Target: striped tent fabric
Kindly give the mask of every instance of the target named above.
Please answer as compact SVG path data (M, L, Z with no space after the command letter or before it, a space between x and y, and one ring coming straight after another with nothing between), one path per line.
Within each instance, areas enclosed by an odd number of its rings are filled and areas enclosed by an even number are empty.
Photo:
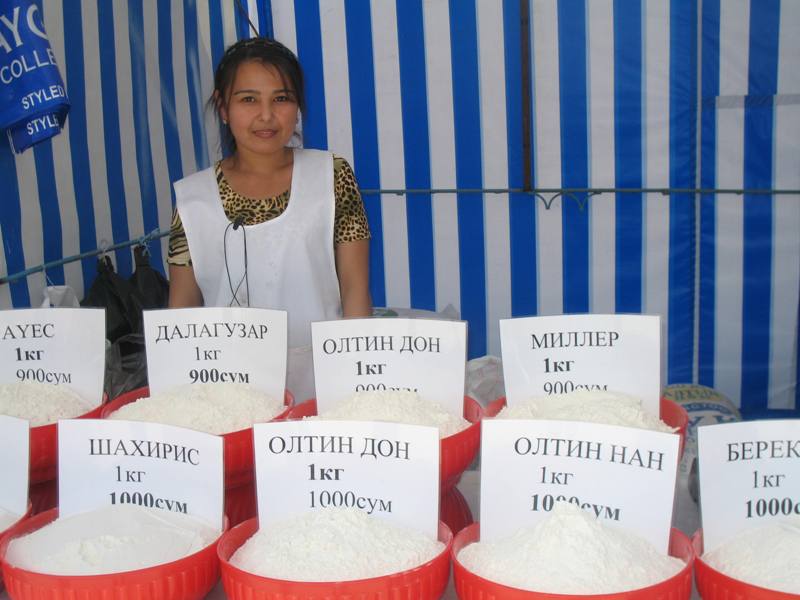
M64 132L18 157L11 154L4 135L0 144L0 174L5 182L0 212L5 273L15 274L26 268L122 242L169 226L172 208L171 182L206 166L219 154L218 134L212 115L204 106L212 90L212 67L227 45L250 35L248 20L265 31L269 30L269 15L253 0L242 0L240 11L234 2L119 0L37 0L72 106ZM72 285L80 294L95 278L95 258L64 265L7 285L0 286L0 307L39 305L46 282ZM128 247L112 253L118 272L127 277L133 269L132 253ZM154 265L162 265L166 252L166 239L149 245Z
M498 319L518 316L589 312L659 314L663 322L665 382L697 381L717 388L747 409L797 407L798 294L800 289L800 210L797 196L671 193L533 194L518 192L528 179L535 188L800 188L799 7L785 0L244 0L241 5L259 31L273 35L297 52L306 73L308 109L301 122L305 146L330 149L350 161L362 188L372 234L371 285L374 304L442 312L452 306L469 324L469 355L500 354ZM216 126L206 108L214 64L228 43L250 34L235 0L47 0L44 20L73 105L65 133L17 158L0 145L0 170L11 198L0 205L5 266L7 273L168 227L172 204L170 182L209 164L219 155ZM36 274L0 289L0 307L38 305L45 278ZM94 277L94 259L48 270L49 280L83 290ZM126 275L132 268L129 249L113 253L119 271ZM163 262L166 241L150 245L156 264ZM521 107L527 91L531 100L527 119ZM523 74L523 48L530 54L529 69ZM370 190L414 190L400 194Z
M796 195L708 195L700 200L699 367L699 382L720 389L745 410L798 407L798 312L800 288L800 198ZM701 188L800 189L800 3L775 0L704 0L702 8L701 155Z
M488 0L373 2L301 2L271 0L275 36L297 51L309 81L310 99L303 132L306 145L329 148L352 160L362 188L453 189L522 188L525 169L531 169L534 185L545 188L628 187L695 187L695 145L697 5L693 2L601 2L538 0L531 4L530 46L532 61L532 164L523 164L520 51L523 34L519 2ZM668 342L667 376L670 381L690 381L693 375L694 197L631 194L537 199L529 194L413 194L364 197L375 241L372 254L373 292L375 303L438 310L452 304L469 323L469 355L499 352L498 318L571 312L649 312L663 315Z

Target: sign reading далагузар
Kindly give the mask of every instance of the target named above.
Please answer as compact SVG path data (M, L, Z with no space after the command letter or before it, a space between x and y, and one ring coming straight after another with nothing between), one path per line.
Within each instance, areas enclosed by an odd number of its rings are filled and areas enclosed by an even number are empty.
M152 395L178 385L202 383L235 383L246 384L276 399L283 399L286 379L287 341L287 313L283 311L255 308L229 307L206 307L144 311L143 317L150 391Z

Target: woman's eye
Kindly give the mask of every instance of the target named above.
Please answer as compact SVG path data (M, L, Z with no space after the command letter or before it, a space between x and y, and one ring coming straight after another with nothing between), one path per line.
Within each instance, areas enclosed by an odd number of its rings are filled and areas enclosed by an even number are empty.
M249 103L255 102L255 97L253 96L243 96L240 98L242 102Z

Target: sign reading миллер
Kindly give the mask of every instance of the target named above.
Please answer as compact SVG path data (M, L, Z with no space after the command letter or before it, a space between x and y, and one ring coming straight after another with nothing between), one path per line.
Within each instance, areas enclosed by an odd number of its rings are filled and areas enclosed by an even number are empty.
M23 309L0 311L0 383L33 382L68 387L86 400L89 407L97 406L102 402L105 362L105 313L104 309L80 308L47 308L43 309Z
M466 322L421 319L373 318L318 322L312 323L312 340L318 412L322 414L330 407L360 391L387 390L414 390L425 400L438 403L451 413L459 416L463 414L466 349Z
M698 452L702 526L705 552L712 550L739 532L767 525L775 521L800 516L800 419L745 422L698 426Z
M0 487L0 509L22 516L27 511L28 495L29 467L29 424L26 420L0 414L0 455L3 459L0 469L0 479L3 483Z
M481 461L481 498L480 507L481 541L507 537L520 528L533 526L548 515L558 502L571 502L602 522L634 532L667 554L678 461L679 436L675 434L591 423L548 420L491 420L482 422Z
M577 390L603 390L626 393L641 399L643 408L651 414L658 415L661 389L661 352L660 317L643 315L594 315L589 314L522 318L499 320L505 388L508 404L513 405L534 396L568 393Z
M256 388L277 399L283 399L286 379L287 341L287 315L285 311L254 308L230 307L206 307L200 308L145 311L143 315L150 393L154 394L177 385L201 383L241 383Z
M168 425L118 420L79 419L58 421L59 472L59 513L61 517L119 504L130 504L192 515L222 529L223 521L223 438L219 436Z
M320 420L254 424L255 463L259 520L261 525L280 522L290 517L313 511L339 507L356 508L400 526L421 531L436 540L438 531L439 475L439 434L437 428L388 423Z

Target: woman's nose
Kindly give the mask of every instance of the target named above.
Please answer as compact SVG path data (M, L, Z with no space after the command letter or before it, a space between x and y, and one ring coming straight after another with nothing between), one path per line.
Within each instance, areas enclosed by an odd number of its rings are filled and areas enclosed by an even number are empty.
M272 115L272 106L271 101L267 100L260 103L260 116L262 120L269 121Z

